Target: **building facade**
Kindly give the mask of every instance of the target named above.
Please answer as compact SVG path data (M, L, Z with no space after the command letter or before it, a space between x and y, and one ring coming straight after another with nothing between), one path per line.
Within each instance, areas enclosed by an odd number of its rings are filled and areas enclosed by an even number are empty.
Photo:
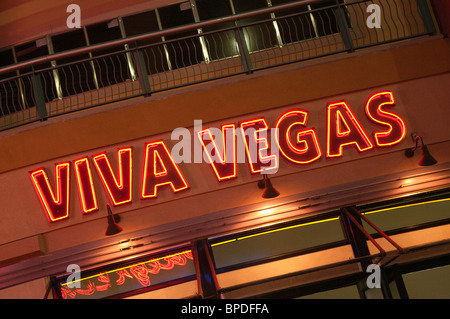
M5 298L310 298L449 298L450 248L450 135L449 124L450 44L447 37L449 8L445 1L408 0L352 1L227 0L155 1L79 1L77 6L43 0L18 4L6 1L1 7L0 80L1 115L0 200L0 297Z

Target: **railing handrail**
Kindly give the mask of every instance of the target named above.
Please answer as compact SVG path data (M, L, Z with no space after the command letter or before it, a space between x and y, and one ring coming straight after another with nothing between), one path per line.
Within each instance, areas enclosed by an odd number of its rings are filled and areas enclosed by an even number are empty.
M295 2L246 12L232 15L225 17L213 19L163 30L146 33L139 35L100 43L79 48L48 55L14 64L1 68L0 69L0 74L10 72L36 64L48 62L59 59L109 48L116 46L128 44L131 42L145 40L155 37L160 37L175 33L187 31L201 28L226 22L234 21L255 16L261 14L272 13L283 10L324 2L324 0L304 0L306 1Z

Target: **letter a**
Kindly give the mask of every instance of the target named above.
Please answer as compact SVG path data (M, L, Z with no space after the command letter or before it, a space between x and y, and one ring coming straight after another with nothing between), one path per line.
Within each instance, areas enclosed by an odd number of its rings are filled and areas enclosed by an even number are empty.
M374 288L381 288L381 279L380 268L378 265L374 264L370 264L367 268L366 272L369 273L370 271L371 275L369 275L366 281L367 287L371 289Z
M343 150L344 146L351 145L355 146L358 150L360 152L373 148L373 145L357 119L345 101L338 101L327 105L327 157L338 157L343 155Z
M70 4L69 6L68 4L66 11L67 13L72 12L68 17L66 21L66 23L67 27L71 29L76 28L81 28L81 10L79 5L75 4Z
M174 192L178 192L189 188L189 186L172 157L166 146L162 140L148 143L147 142L144 163L144 170L141 197L142 199L151 198L157 198L157 191L160 186L170 185L173 191Z
M367 13L371 13L367 19L366 22L367 27L371 29L376 28L381 28L381 9L379 5L375 4L369 4L367 8Z
M75 264L72 264L68 265L66 270L67 272L71 272L72 274L68 276L66 281L67 285L67 287L72 289L75 288L81 288L80 280L81 278L81 271L79 265Z

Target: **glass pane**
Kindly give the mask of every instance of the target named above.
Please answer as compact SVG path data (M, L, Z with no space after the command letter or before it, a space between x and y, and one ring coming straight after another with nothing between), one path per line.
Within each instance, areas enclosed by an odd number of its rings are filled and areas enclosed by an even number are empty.
M360 297L357 286L355 285L351 285L353 286L349 286L321 292L315 293L313 294L300 297L297 299L360 299Z
M409 299L450 299L450 265L446 265L448 266L434 268L416 272L406 274L402 275Z
M160 44L162 41L161 37L152 37L148 39L136 41L137 46L141 46L141 48L147 69L147 74L155 74L160 72L164 72L169 70L167 62L167 57L165 53L165 48ZM127 37L135 36L137 35L159 31L158 21L157 20L156 11L149 11L130 16L124 17L123 21Z
M12 50L10 49L8 50L0 51L0 67L7 66L13 64L14 64L14 60ZM3 77L3 74L2 75Z
M211 60L215 60L238 55L238 51L236 43L235 35L233 30L229 30L227 31L220 32L204 35L209 54ZM197 0L196 3L199 15L200 21L206 21L232 15L232 11L230 5L229 0ZM210 32L233 27L235 24L231 21L223 23L220 23L210 27L203 28L203 32Z
M92 69L87 61L73 64L75 62L89 58L88 52L84 54L78 55L62 59L58 59L56 63L58 66L71 63L71 64L56 68L59 79L63 96L67 96L72 95L89 90L90 87L94 88ZM76 30L52 36L52 42L55 54L56 53L73 50L78 48L85 47L87 44L85 38L84 31L81 29Z
M199 14L200 20L204 21L205 20L209 20L213 19L232 15L232 11L231 9L229 0L196 0L197 9Z
M133 36L145 33L147 33L159 30L158 24L155 11L149 11L141 13L130 16L123 17L123 21L127 37Z
M116 39L120 39L121 37L120 29L118 25L117 19L113 19L110 23L104 22L88 26L87 27L87 31L89 38L90 44L95 44L110 41Z
M267 1L265 0L250 0L252 1L246 0L233 0L234 7L237 14L238 13L252 11L259 9L266 8L267 6Z
M251 235L247 236L237 237L231 240L227 240L223 242L216 242L211 245L217 269L241 263L263 259L300 250L338 241L344 240L344 236L338 218L329 220L292 226Z
M45 56L49 54L46 39L39 39L41 40L31 42L21 45L20 45L15 48L17 60L19 62L25 61L40 57ZM46 62L39 65L34 65L34 68L37 70L48 67L50 67L50 63ZM21 69L21 73L30 72L32 67L29 67L25 69Z
M281 17L277 21L281 36L284 43L298 42L299 41L315 37L315 27L310 14L308 11L308 6L299 6L294 8L285 10L280 10L275 13L276 17ZM289 0L272 0L273 6L281 5L293 2ZM288 15L290 16L283 18L281 18Z
M99 269L94 272L90 272L86 274L82 274L82 278L77 281L69 282L72 285L79 284L79 287L70 287L68 283L64 280L60 280L60 286L61 294L64 299L92 299L103 298L135 291L144 288L158 287L157 285L182 278L190 278L195 275L195 267L191 250L187 250L160 257L153 257L128 265L122 265L107 269Z
M319 36L325 36L339 32L334 8L324 9L327 7L331 6L336 5L336 1L327 1L323 3L311 5L311 9L319 9L324 8L314 12L312 14L317 32Z
M22 105L20 102L20 84L23 88L23 80L22 83L19 79L0 82L0 117L13 113L21 109ZM3 51L0 52L0 67L14 64L14 60L13 53L11 49ZM0 80L5 79L16 76L16 70L11 72L5 73L0 74ZM25 92L22 90L23 94Z
M199 63L203 61L203 55L199 39L198 37L190 37L197 34L197 30L190 30L192 31L178 32L173 35L169 35L164 38L167 40L166 46L172 69L181 68ZM158 9L163 29L173 28L184 25L192 24L195 22L191 6L184 3L163 7Z
M366 217L383 231L387 231L401 228L411 226L423 224L434 221L444 220L450 218L450 198L413 204L377 210L365 213ZM364 227L369 230L373 230L370 225L369 225L364 222Z
M269 21L245 27L243 31L245 41L250 52L254 52L274 47L278 43L274 26L272 21ZM236 13L240 13L267 8L268 5L266 0L257 0L253 1L241 0L235 0L233 1ZM245 25L259 21L267 20L271 19L270 14L261 14L248 18L239 20L239 25Z
M118 46L92 52L92 56L100 58L92 60L97 79L98 85L100 88L110 86L114 84L120 83L132 78L130 64L132 64L131 57L131 53L127 56L125 52L121 52L125 50L124 44ZM87 26L87 30L89 41L91 45L110 41L122 38L117 18L108 22L104 22L89 26ZM113 52L120 52L112 55L102 56Z
M52 36L52 40L53 46L55 53L74 49L86 46L86 43L83 29L78 29L73 31L64 33L58 35Z
M92 25L86 27L89 41L91 45L110 41L122 38L120 30L117 19L115 19L108 22L104 22ZM115 47L93 52L93 56L97 56L117 51L120 51L124 49L124 46Z

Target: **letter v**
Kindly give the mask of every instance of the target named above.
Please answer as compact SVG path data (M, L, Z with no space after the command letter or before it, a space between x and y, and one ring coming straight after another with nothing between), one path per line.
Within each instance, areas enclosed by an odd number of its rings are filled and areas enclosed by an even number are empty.
M201 142L205 152L214 171L219 181L230 179L237 177L236 152L236 136L235 132L236 128L234 124L222 125L222 140L217 142L224 147L218 147L216 140L213 134L209 128L198 132L198 137ZM232 138L231 142L228 137Z
M65 219L69 217L69 207L70 185L70 162L55 164L55 193L52 189L47 174L43 167L30 172L30 176L37 193L45 212L49 222L53 222Z
M92 157L94 163L101 179L106 189L111 200L115 206L127 203L132 201L132 147L122 148L118 149L118 172L119 178L116 177L111 166L110 162L105 153L98 154Z

